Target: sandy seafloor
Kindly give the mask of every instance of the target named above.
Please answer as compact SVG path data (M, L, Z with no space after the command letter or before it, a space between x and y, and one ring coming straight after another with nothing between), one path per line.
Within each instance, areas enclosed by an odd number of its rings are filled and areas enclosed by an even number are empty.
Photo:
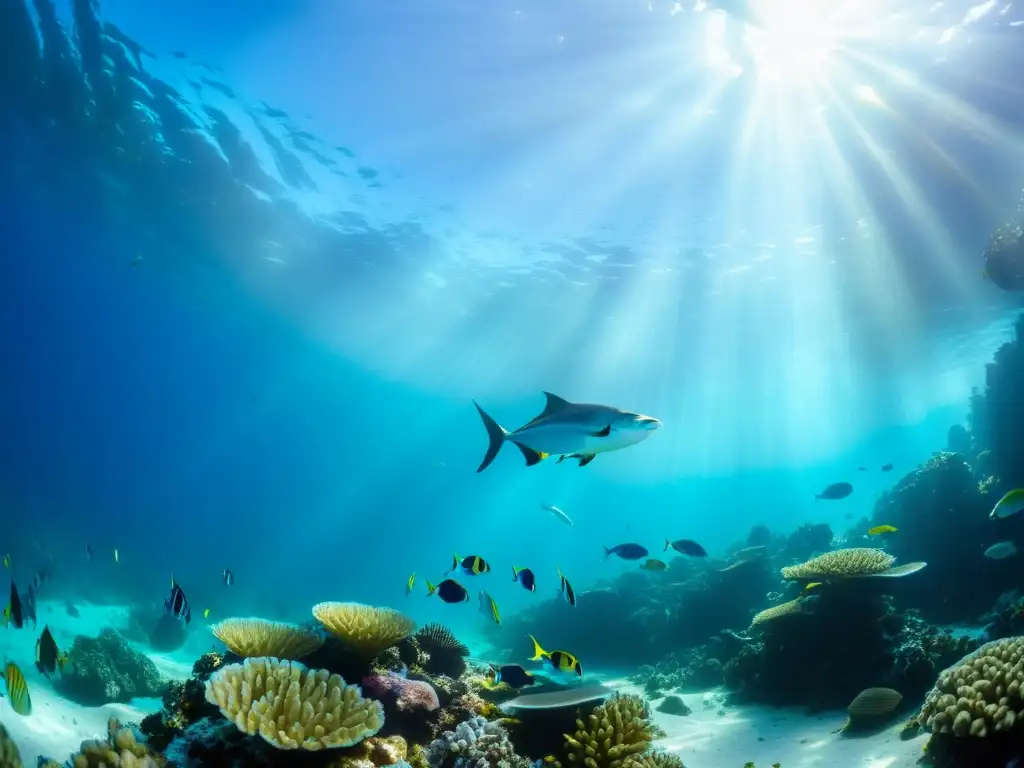
M721 691L681 694L693 713L685 717L654 712L656 722L667 734L657 745L680 755L688 768L742 768L750 760L759 768L768 768L777 761L784 768L911 768L921 757L925 736L901 742L902 719L883 730L866 737L845 737L833 732L846 721L843 710L809 716L803 710L726 705ZM0 718L17 744L25 766L35 765L40 754L64 762L87 739L103 737L110 716L125 722L136 722L160 708L159 699L137 699L125 704L112 704L99 707L83 707L59 697L50 681L38 672L34 665L35 642L46 623L61 650L69 649L76 634L96 635L104 627L125 627L128 612L126 607L76 605L81 615L73 619L60 603L39 603L39 628L0 631L0 652L19 665L29 685L34 710L28 718L15 714L6 698L0 699ZM185 647L172 655L159 655L139 647L152 658L164 676L176 679L189 677L194 660L217 643L204 625L194 625ZM633 693L638 690L622 678L604 681L610 686Z

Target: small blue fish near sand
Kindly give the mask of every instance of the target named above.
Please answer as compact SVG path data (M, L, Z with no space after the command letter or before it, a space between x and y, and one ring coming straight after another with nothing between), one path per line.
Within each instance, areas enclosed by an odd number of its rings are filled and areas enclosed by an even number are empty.
M623 543L610 548L604 546L605 556L606 558L612 555L616 555L622 559L629 560L638 560L648 556L649 552L646 548L641 545L634 543Z
M598 454L622 449L640 443L662 424L655 418L605 405L572 403L549 392L544 392L546 403L543 411L524 425L511 432L505 429L492 418L474 401L475 405L487 431L489 442L488 449L476 472L482 472L491 464L504 444L510 442L516 445L524 456L527 466L534 466L550 455L576 456L582 465L588 463Z

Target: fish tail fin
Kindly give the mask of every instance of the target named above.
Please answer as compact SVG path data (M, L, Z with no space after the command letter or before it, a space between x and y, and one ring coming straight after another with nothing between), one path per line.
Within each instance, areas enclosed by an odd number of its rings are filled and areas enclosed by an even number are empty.
M529 635L534 647L534 654L530 660L534 661L538 661L543 659L549 655L540 645L533 635Z
M518 577L518 569L514 566L512 566L513 577L513 581L517 581Z
M666 538L664 548L663 552L664 551L668 551L669 547L670 548L671 544L670 540Z
M543 452L537 451L530 447L518 442L512 441L518 447L522 454L528 467L533 466L548 458L549 454Z
M608 558L612 553L611 549L605 546L603 546L604 552L604 558Z
M482 461L477 470L478 473L484 471L493 461L510 433L506 430L485 412L474 400L474 404L483 422L488 435L489 443L487 451Z
M425 580L426 585L427 589L427 596L432 596L437 591L437 586L433 584L428 580Z
M447 576L447 575L453 572L458 568L459 564L459 557L457 554L453 554L453 559L451 568L443 574Z

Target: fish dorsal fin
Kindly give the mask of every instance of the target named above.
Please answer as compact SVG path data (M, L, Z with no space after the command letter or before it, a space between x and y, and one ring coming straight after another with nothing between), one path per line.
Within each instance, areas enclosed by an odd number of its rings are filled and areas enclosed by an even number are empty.
M561 410L572 403L550 392L544 391L543 393L546 399L546 403L540 417L548 416Z

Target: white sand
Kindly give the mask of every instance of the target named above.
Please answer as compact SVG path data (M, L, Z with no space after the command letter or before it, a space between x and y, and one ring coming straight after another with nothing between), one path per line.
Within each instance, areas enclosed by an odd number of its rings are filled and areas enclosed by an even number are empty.
M755 705L735 706L723 705L724 693L716 691L680 695L693 712L688 716L677 716L654 712L655 721L668 735L656 745L680 756L688 768L742 768L750 760L759 768L768 768L777 762L784 768L913 768L921 756L925 735L905 742L898 739L905 717L899 719L886 729L866 736L851 737L832 732L845 724L846 714L842 710L809 716L799 708L773 708ZM619 681L607 683L620 690L639 693L639 689ZM652 701L652 708L662 700Z
M108 719L115 716L123 722L137 722L161 707L158 699L138 699L126 704L111 704L98 707L83 707L59 697L51 682L35 668L35 645L44 625L48 626L61 650L68 650L77 634L96 636L103 627L123 628L127 621L128 611L126 607L77 605L81 615L76 618L67 615L64 604L41 601L38 606L38 628L9 629L0 631L0 654L17 664L26 678L32 701L32 712L28 717L19 715L12 710L4 689L4 698L0 700L0 718L19 748L25 766L35 765L40 755L50 757L62 764L80 745L83 740L105 737ZM171 678L189 677L194 659L179 654L163 655L151 654L146 648L136 647L153 659L162 675Z

